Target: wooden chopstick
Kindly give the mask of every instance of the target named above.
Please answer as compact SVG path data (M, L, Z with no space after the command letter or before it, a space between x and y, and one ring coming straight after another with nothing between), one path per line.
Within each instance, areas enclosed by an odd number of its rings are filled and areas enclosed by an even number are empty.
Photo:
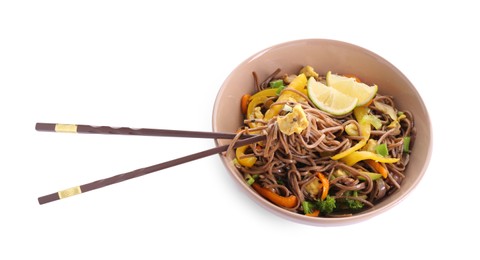
M124 135L151 136L179 137L196 138L204 138L227 139L232 139L237 135L234 133L208 132L164 129L140 128L119 127L103 126L97 126L78 124L69 124L47 123L36 123L35 129L38 131L54 132L73 133L103 134ZM252 135L241 135L241 139L254 136Z
M117 183L138 177L154 172L178 165L223 152L227 150L229 145L223 145L200 152L161 163L147 167L116 175L108 178L102 179L85 184L60 191L39 197L38 201L40 205L69 197L83 193ZM233 146L234 148L261 141L265 139L266 135L258 135L237 141Z

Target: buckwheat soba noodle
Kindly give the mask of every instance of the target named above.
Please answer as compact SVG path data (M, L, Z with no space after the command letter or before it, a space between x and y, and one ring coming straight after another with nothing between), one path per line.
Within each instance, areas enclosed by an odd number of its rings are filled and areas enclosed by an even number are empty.
M394 97L382 95L359 80L353 76L331 74L318 75L311 66L305 66L297 74L281 75L279 68L261 82L253 71L255 93L242 97L242 112L245 116L244 125L239 128L237 137L233 141L226 155L233 157L233 162L243 175L246 182L260 195L272 203L287 210L313 217L344 217L360 212L372 207L386 197L400 189L415 136L414 120L410 112L398 109L395 104ZM349 93L357 102L351 110L337 113L318 108L323 94L318 94L312 85L322 83L322 89L330 90L336 83L331 75L335 75L338 81L344 81L352 85L364 84L363 89L371 94L369 98L357 93ZM267 136L264 141L234 149L233 145L243 134L255 134ZM339 107L343 105L329 102L332 97L324 98L325 106ZM365 104L359 105L361 98ZM327 76L332 77L331 83Z

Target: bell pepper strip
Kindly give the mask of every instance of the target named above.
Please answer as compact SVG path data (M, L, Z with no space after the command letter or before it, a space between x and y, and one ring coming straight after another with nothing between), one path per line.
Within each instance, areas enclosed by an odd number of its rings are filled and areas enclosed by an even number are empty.
M268 98L272 97L277 96L276 91L276 89L269 88L267 89L266 89L256 93L249 98L249 101L247 109L247 114L246 112L247 117L250 116L253 112L256 106L257 106L264 103Z
M246 94L242 96L241 101L241 110L244 115L247 114L247 111L249 100L251 96L250 94Z
M302 73L295 78L293 80L288 86L288 88L290 88L294 89L298 91L304 91L307 84L307 80L306 75ZM292 98L297 101L301 101L303 99L301 96L294 92L290 91L284 91L279 97L276 102L283 102L287 101L291 98ZM272 105L267 111L265 115L265 120L267 121L276 116L279 114L283 107L283 105Z
M364 139L362 139L355 145L346 150L331 157L332 160L339 160L346 157L347 156L360 149L364 146L366 145L367 141Z
M276 205L283 207L290 208L292 208L296 206L298 201L296 196L292 195L291 195L287 197L282 196L268 189L263 187L259 184L254 182L251 186L255 191L263 197L270 201Z
M341 161L348 165L349 166L351 166L355 164L360 161L370 159L378 162L389 163L395 163L399 161L401 159L397 158L392 158L384 157L372 152L366 151L356 151L342 158Z
M314 217L318 217L320 213L320 210L316 209L318 210L315 210L310 213L306 213L305 215L307 216Z
M327 196L329 191L329 182L325 175L319 172L317 172L317 176L320 180L323 186L323 188L321 198L322 202Z
M373 160L367 159L369 160L365 160L365 164L366 162L370 167L376 171L376 172L381 174L383 178L387 178L389 173L387 169L382 165L378 162Z
M367 107L361 106L360 107L356 107L353 112L356 119L359 123L360 127L360 133L363 137L363 139L361 140L356 144L348 149L341 152L331 157L332 160L338 160L343 158L360 149L366 145L368 140L370 136L371 130L370 123L367 121L363 121L364 116L368 114L369 109Z
M251 157L244 157L246 149L250 146L248 145L244 145L246 146L241 146L237 148L236 149L236 158L238 163L243 166L248 167L252 167L255 163L257 160L257 158L253 156Z

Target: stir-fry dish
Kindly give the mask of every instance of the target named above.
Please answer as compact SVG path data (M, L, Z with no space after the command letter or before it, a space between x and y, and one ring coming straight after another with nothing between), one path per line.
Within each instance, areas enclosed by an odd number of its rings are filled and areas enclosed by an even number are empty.
M272 203L287 210L313 217L341 217L348 216L370 208L400 188L409 159L415 136L414 120L410 112L398 109L394 101L394 97L381 95L376 91L382 86L368 85L353 75L342 75L330 72L320 76L311 66L305 66L295 74L281 74L279 68L260 83L255 71L253 75L256 92L242 96L240 109L244 115L244 125L239 128L237 137L233 141L228 152L247 183L260 195ZM267 136L263 141L233 149L233 144L244 134Z

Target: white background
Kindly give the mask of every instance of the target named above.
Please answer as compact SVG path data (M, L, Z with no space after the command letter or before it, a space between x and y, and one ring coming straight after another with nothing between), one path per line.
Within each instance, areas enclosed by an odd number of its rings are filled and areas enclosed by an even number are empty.
M204 258L249 259L402 259L410 256L472 259L479 258L477 238L480 228L475 214L478 210L479 156L478 100L479 70L478 10L467 1L377 1L231 1L95 1L0 1L0 259L166 259ZM41 133L34 130L35 122L50 122L210 131L212 110L217 91L231 70L254 53L275 44L303 38L325 38L346 41L371 50L397 66L416 85L430 112L434 135L434 150L430 165L422 181L408 197L396 207L377 217L358 224L338 227L313 227L285 220L264 210L239 191L217 155L70 198L40 206L36 197L210 148L214 145L213 140Z

